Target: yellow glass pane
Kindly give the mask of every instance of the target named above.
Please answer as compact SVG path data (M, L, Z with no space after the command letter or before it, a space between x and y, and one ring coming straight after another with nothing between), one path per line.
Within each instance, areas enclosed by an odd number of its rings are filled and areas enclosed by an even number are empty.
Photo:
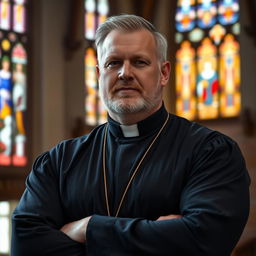
M0 28L4 30L9 30L10 28L10 19L11 15L10 4L8 0L2 0L0 3Z
M20 3L21 4L15 4L13 8L13 30L16 32L20 33L24 33L25 31L25 9L24 5Z
M239 43L235 40L233 35L227 34L220 48L220 85L221 89L220 102L220 108L221 116L226 117L231 117L236 116L240 113L241 103L241 98L239 89L240 85L240 66L239 47Z
M86 119L86 123L90 125L96 125L97 123L97 85L96 66L97 62L95 49L91 48L86 49L85 60L85 78L86 96L85 103Z
M191 46L190 42L184 41L181 45L180 49L176 52L176 93L177 97L176 104L176 114L182 116L188 119L194 119L196 114L195 87L196 83L195 64L195 50Z
M85 3L85 38L89 40L94 40L95 33L96 29L96 13L95 15L96 9L96 4L95 0L86 0Z
M197 79L197 88L198 110L198 115L199 119L212 119L218 117L218 109L219 105L218 96L218 84L217 61L217 48L213 44L209 38L205 38L200 46L197 51L198 58L197 67L198 72Z

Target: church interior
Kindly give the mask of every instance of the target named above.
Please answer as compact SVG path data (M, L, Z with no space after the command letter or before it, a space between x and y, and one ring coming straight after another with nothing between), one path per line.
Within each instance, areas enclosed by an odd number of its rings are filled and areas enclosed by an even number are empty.
M251 179L250 192L250 213L248 221L240 240L233 252L232 256L256 256L256 77L255 73L256 61L256 0L211 1L195 0L179 1L161 0L96 0L25 0L0 0L0 56L1 60L0 83L0 92L3 88L1 82L2 70L9 69L11 83L13 83L12 96L13 102L9 104L13 110L12 114L16 127L12 135L8 136L8 109L1 105L6 94L0 94L0 256L9 256L11 233L11 214L24 190L26 178L36 157L63 140L82 135L89 132L97 125L105 121L106 113L100 102L97 92L97 82L93 81L95 75L89 72L96 65L94 40L95 24L90 24L92 17L101 16L97 23L109 16L124 13L140 15L153 23L159 31L165 35L169 43L168 56L172 67L170 81L164 92L164 103L169 112L180 115L228 135L237 142L244 156ZM204 79L204 68L213 68L217 79L211 90L211 104L206 106L207 91L200 87L199 81ZM205 5L212 4L211 9L219 13L206 18L209 25L204 25L202 17L197 13L197 18L191 14L201 8L203 14ZM231 51L232 67L228 67L224 62L228 51L225 47ZM188 73L181 68L184 63L191 67ZM183 16L190 7L190 16L185 20ZM203 64L204 58L208 58L210 67ZM229 23L223 19L228 15L233 21ZM184 88L194 87L195 93L188 91ZM10 143L10 153L4 156ZM12 21L8 23L6 18L9 14ZM229 10L225 13L225 4L229 5ZM221 80L231 81L229 86ZM6 7L6 14L2 11ZM228 98L222 101L222 97ZM197 3L198 9L194 8Z

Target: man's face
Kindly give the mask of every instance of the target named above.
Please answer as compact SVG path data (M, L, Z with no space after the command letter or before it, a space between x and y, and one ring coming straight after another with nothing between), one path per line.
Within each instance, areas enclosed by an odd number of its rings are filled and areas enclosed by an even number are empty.
M110 113L119 114L144 112L154 112L162 105L162 89L168 82L170 66L168 61L161 63L157 55L156 44L154 37L148 30L140 30L132 32L125 32L113 30L106 38L102 46L98 51L99 64L97 68L99 79L99 84L101 97L108 109Z

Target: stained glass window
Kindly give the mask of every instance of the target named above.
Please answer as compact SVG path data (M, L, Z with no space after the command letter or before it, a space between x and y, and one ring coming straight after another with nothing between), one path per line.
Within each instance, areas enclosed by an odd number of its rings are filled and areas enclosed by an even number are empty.
M213 26L216 22L217 13L217 9L215 0L214 1L208 0L198 0L197 11L197 21L198 27L203 28L208 28Z
M239 44L238 38L239 32L239 5L238 0L178 0L175 18L176 28L175 40L177 45L176 58L176 113L189 119L213 119L223 117L233 117L239 115L241 106L240 99L240 67Z
M175 20L176 18L176 29L181 32L184 32L189 31L195 27L195 8L194 3L195 5L195 0L178 0L178 5Z
M239 90L240 80L240 67L239 48L239 44L234 38L233 34L227 34L225 37L223 42L220 47L220 80L219 78L220 84L220 98L221 116L227 117L232 116L239 114L240 106L240 94Z
M89 40L93 40L95 35L96 27L96 1L94 0L86 0L85 3L85 38Z
M11 26L11 4L9 0L2 0L0 3L0 28L5 30L9 30Z
M89 47L86 51L85 58L85 74L86 82L85 80L86 88L86 95L87 95L85 103L86 109L86 120L89 125L95 125L97 122L97 118L96 114L97 110L97 100L98 96L97 87L96 66L97 61L96 57L96 53L94 49Z
M88 46L85 51L85 90L86 94L85 99L85 120L86 124L93 126L106 122L107 117L107 113L104 106L101 101L99 97L96 70L96 62L97 64L96 52L94 44L94 39L96 30L99 25L106 20L109 10L108 0L85 0L85 30L84 32L86 41Z
M181 45L180 49L177 52L176 56L177 60L176 67L176 87L177 95L176 106L177 114L185 117L189 119L194 119L196 110L195 94L193 92L195 91L196 81L195 57L195 50L191 47L191 43L188 41L184 41Z
M0 166L25 166L27 162L27 154L26 150L27 136L25 118L27 107L27 76L26 72L27 68L27 57L26 44L27 40L26 29L26 4L24 0L17 0L13 1L3 0L0 3Z
M15 3L13 7L13 20L14 24L13 29L14 31L20 33L24 33L25 31L25 19L26 15L25 11L26 11L24 4L25 0L14 0Z
M109 11L108 2L107 0L98 0L98 9L97 7L98 13L98 26L102 24L106 19Z

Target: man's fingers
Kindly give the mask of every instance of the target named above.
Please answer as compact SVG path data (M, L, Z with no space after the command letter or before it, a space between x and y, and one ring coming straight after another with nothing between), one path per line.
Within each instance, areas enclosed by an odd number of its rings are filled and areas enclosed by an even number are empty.
M86 218L76 221L66 224L59 230L64 233L68 236L73 240L78 242L83 243L85 242L85 236L87 228L88 223L91 217L86 217Z
M164 216L160 216L157 220L157 221L164 220L168 220L180 218L183 216L179 215L176 215L172 214L170 215Z

